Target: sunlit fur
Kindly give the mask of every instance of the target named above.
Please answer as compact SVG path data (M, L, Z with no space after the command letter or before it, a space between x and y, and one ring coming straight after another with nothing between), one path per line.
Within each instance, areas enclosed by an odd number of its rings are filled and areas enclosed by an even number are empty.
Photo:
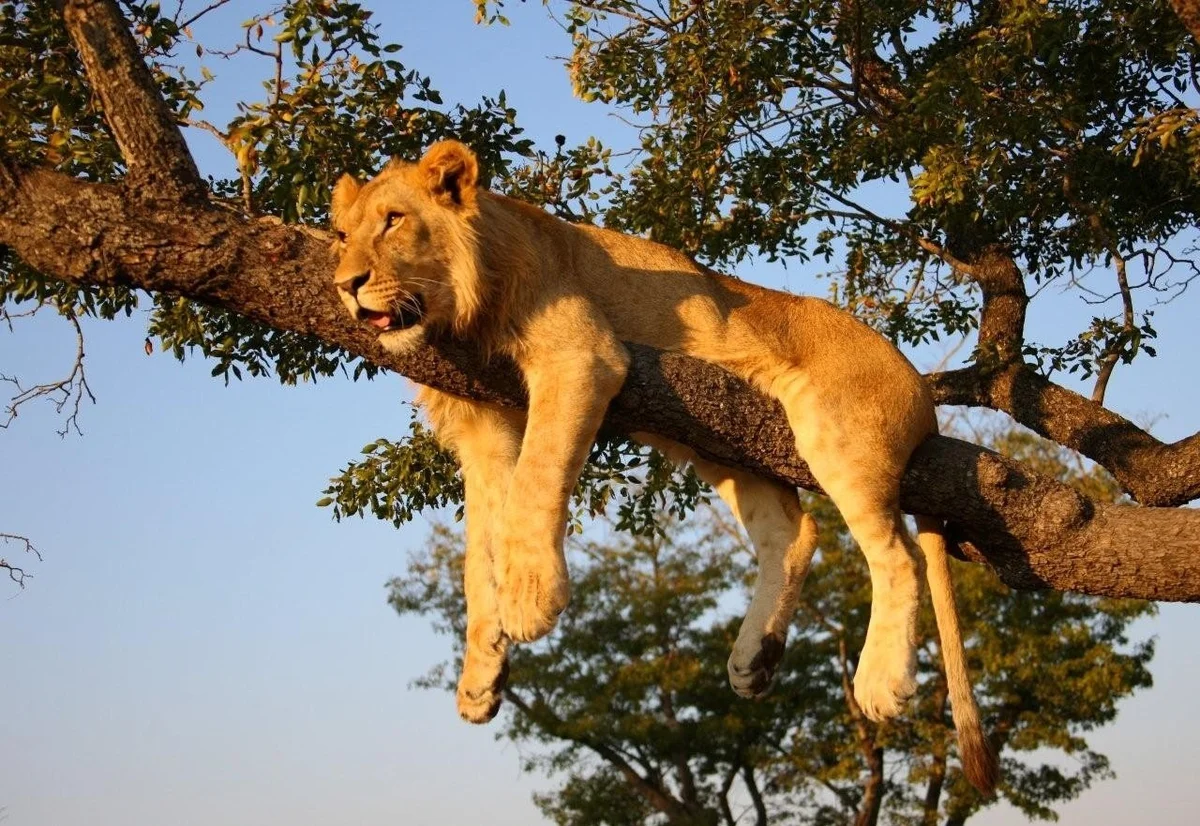
M856 701L867 716L878 721L898 714L916 687L917 610L926 559L964 767L972 784L990 792L997 770L971 694L939 523L922 517L917 545L898 508L899 481L913 449L937 429L932 398L923 378L889 342L850 315L822 300L770 291L708 270L676 251L642 238L560 221L535 207L479 189L477 160L467 146L449 140L433 145L418 163L394 162L366 185L345 176L333 192L332 216L341 260L334 277L349 312L368 321L423 302L425 315L414 328L381 332L382 346L402 352L423 340L427 331L443 326L515 360L530 392L528 412L503 410L424 388L418 394L438 435L462 462L466 493L467 535L465 582L468 609L466 651L457 704L464 718L481 723L499 708L509 641L528 641L547 634L568 602L569 589L562 547L570 495L609 402L623 382L629 361L623 342L640 343L704 359L740 376L783 405L801 455L845 519L870 566L873 594L871 621L853 682ZM656 435L638 434L677 462L692 462L743 524L759 556L756 588L728 665L731 684L740 695L755 696L768 689L816 542L815 524L800 508L795 490L704 460L688 448Z

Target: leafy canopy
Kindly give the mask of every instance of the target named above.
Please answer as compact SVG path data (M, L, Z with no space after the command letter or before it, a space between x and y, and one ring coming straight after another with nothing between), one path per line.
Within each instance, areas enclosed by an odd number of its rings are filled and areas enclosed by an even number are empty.
M865 564L833 507L812 496L806 504L821 524L821 549L808 579L774 688L761 702L742 701L728 687L724 668L753 576L751 553L735 523L702 506L687 528L664 516L658 533L590 532L571 544L572 602L553 635L541 643L513 648L503 736L533 747L521 752L527 766L560 777L560 787L536 798L544 813L556 823L708 823L727 822L722 813L751 807L757 794L773 822L838 824L862 821L869 783L875 779L883 796L879 815L893 823L966 818L995 801L982 800L961 775L931 610L923 614L919 694L904 716L879 726L866 721L853 702L850 680L869 620L871 592ZM1054 819L1054 808L1112 774L1106 757L1088 746L1085 733L1114 719L1120 699L1150 684L1151 642L1130 642L1130 624L1154 611L1152 604L1055 593L1013 593L980 565L955 564L956 589L981 710L1004 762L999 796L1032 818ZM461 536L439 525L426 548L391 585L391 602L398 612L423 616L451 637L460 657L464 626ZM1022 433L1000 433L994 445L1105 499L1119 494L1106 473L1078 467L1051 445ZM436 667L420 684L453 691L457 662Z

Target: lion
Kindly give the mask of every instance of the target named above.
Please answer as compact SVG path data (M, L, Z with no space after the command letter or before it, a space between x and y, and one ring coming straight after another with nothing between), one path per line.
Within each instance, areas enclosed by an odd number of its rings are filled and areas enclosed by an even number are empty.
M923 568L930 584L964 771L973 785L990 794L997 777L996 759L985 737L965 663L941 522L918 514L915 542L899 508L899 483L914 448L938 430L933 399L924 379L892 344L864 323L826 301L772 291L714 272L666 245L594 226L569 224L534 206L479 188L477 158L466 145L449 139L432 145L417 163L394 160L369 183L344 174L333 189L331 213L339 259L334 276L337 292L352 317L377 329L381 346L397 354L409 351L442 329L515 360L528 390L528 411L491 406L424 387L417 394L439 438L460 460L465 488L467 633L456 706L464 720L485 723L497 713L507 673L507 646L547 635L568 603L569 585L563 546L569 499L606 410L625 380L629 360L624 341L697 357L737 375L783 405L799 454L840 512L869 564L873 597L868 632L854 677L854 698L866 716L877 721L896 716L916 688L917 618ZM727 666L732 688L743 696L756 697L769 688L816 544L815 521L801 509L796 490L710 461L660 435L633 434L677 462L690 462L742 523L759 559L756 585Z

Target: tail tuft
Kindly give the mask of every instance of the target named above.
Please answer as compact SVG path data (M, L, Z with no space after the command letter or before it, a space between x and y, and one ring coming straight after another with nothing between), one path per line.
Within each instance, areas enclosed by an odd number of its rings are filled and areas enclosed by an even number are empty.
M980 727L958 731L959 751L964 773L969 782L985 797L993 797L999 775L998 759L995 751Z

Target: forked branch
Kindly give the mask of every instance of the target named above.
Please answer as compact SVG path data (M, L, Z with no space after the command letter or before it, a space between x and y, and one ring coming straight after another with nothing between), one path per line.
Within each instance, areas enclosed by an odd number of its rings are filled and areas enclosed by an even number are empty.
M64 315L73 327L76 335L76 349L71 369L67 376L56 381L25 387L17 377L0 373L0 383L13 386L13 393L5 407L6 419L0 423L0 429L7 429L17 417L22 406L39 399L47 399L52 402L58 414L67 413L62 429L57 433L64 437L72 430L82 435L78 422L81 407L85 401L96 402L88 382L84 364L85 355L83 331L78 319L71 311L64 311ZM10 321L12 317L5 313L4 318Z
M41 554L27 537L6 533L0 533L0 541L5 546L15 545L26 554L31 554L40 562L42 558ZM22 567L9 562L5 556L0 555L0 572L5 572L11 580L23 589L25 585L25 581L33 576Z

